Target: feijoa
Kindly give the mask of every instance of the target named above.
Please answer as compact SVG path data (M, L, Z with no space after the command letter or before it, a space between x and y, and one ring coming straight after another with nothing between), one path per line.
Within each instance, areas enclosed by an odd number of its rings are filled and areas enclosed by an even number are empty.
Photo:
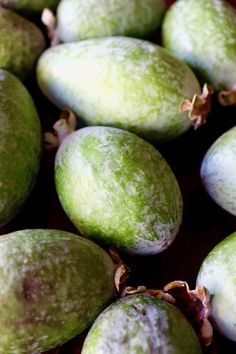
M39 117L32 99L29 93L21 82L12 74L4 70L0 70L0 227L9 221L18 213L29 194L35 182L40 163L41 143L41 133Z
M233 127L218 138L206 153L202 162L201 169L201 179L206 190L214 201L230 213L236 216L236 127Z
M0 321L0 354L19 354L40 353L67 341L85 329L113 296L113 263L110 257L98 246L86 239L64 231L39 229L17 231L0 237L0 308L1 312Z
M44 49L45 45L44 35L36 25L19 15L10 10L0 7L0 68L8 70L22 79L26 79L33 71L38 58Z
M65 211L74 224L83 235L101 243L118 248L130 253L139 254L151 254L160 252L167 248L177 234L182 218L182 196L176 179L167 163L158 151L149 143L134 134L120 129L109 127L87 127L74 132L63 141L56 155L55 170L55 182L60 201Z
M142 38L148 36L158 28L165 8L164 0L94 0L90 1L84 0L62 0L59 5L57 11L57 27L56 32L58 37L64 42L74 42L83 39L120 35Z
M235 278L236 270L236 232L235 232L229 236L218 244L208 255L203 262L200 269L197 280L197 283L206 287L210 294L211 298L211 311L210 318L215 328L222 334L231 340L236 341L236 300L235 296L236 288L236 276Z
M0 0L0 5L6 8L8 8L21 13L25 15L29 15L32 16L41 14L45 7L46 8L55 9L60 0L33 0L35 1L29 0Z
M177 308L163 300L144 295L133 295L119 300L112 304L102 313L98 317L86 337L82 351L82 354L121 354L163 354L200 354L202 353L198 338L190 324L183 315Z
M236 11L230 4L225 1L217 0L179 0L174 3L167 13L163 25L163 45L172 52L175 56L184 61L196 71L204 80L213 85L216 90L233 89L236 84L236 72L235 68L236 56Z
M111 37L99 39L92 39L75 43L68 43L57 46L44 52L39 61L37 69L38 82L45 95L60 108L70 108L80 119L80 124L92 125L114 126L132 131L151 140L162 141L171 139L181 134L191 126L188 114L179 112L180 103L185 99L192 99L193 95L200 92L200 87L196 78L187 65L181 62L159 46L143 40L124 37Z

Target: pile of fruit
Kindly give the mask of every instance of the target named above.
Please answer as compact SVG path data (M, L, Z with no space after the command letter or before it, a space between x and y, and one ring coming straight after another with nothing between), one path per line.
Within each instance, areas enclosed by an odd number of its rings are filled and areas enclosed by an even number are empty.
M234 119L236 100L236 3L222 0L177 0L171 5L163 0L0 0L0 314L0 354L202 354L236 354L236 128Z

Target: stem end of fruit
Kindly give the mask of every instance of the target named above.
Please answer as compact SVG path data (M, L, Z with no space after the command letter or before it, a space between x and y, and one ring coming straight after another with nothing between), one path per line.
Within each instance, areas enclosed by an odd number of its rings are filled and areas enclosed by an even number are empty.
M181 113L185 112L189 112L189 118L192 122L195 130L196 129L197 129L206 122L207 117L211 109L211 97L213 93L213 91L212 87L206 84L204 84L203 90L201 95L199 95L195 94L192 100L193 101L187 100L183 100L180 105L180 111Z
M47 8L45 8L42 13L41 18L42 23L44 24L47 29L48 35L48 37L50 41L50 46L52 47L57 45L61 42L60 41L56 33L56 18L51 10Z

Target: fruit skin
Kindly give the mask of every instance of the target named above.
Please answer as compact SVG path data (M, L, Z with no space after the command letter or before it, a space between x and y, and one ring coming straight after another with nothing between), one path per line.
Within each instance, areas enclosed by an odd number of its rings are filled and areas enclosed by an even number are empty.
M37 229L17 231L0 237L0 305L1 309L0 326L1 333L0 342L0 354L25 354L42 352L63 343L84 330L113 296L113 276L114 268L111 258L100 247L88 240L81 237L64 231L54 230L42 230Z
M24 15L29 15L31 16L40 15L44 9L45 8L55 9L57 5L59 2L59 0L33 0L35 1L29 0L0 0L0 5L6 8L8 8L21 13Z
M163 45L177 57L187 63L204 80L213 85L216 90L231 89L236 85L236 72L235 68L236 56L236 10L230 5L224 1L216 0L178 0L167 12L163 24Z
M179 105L183 99L191 99L195 93L200 94L200 87L198 82L191 70L161 47L144 40L124 37L107 37L109 38L87 40L76 43L69 43L54 47L44 52L38 63L37 71L38 83L45 95L60 108L69 108L80 118L82 124L93 125L113 126L131 131L148 139L159 142L169 140L185 132L191 125L188 114L179 112Z
M163 13L164 13L165 5L163 0L146 0L145 2L141 0L81 0L62 0L59 5L57 11L57 36L64 42L74 42L83 39L102 37L117 35L121 35L133 37L147 37L159 27Z
M178 231L182 218L182 196L177 182L169 166L157 150L150 144L133 134L116 128L106 127L88 127L74 132L65 139L57 152L55 166L55 180L57 192L62 205L69 218L84 236L91 238L97 242L104 243L132 254L151 254L161 252L169 246Z
M203 262L200 269L197 279L197 283L206 287L210 293L211 297L211 319L215 328L223 335L231 340L236 341L236 301L235 297L236 287L236 280L235 276L236 270L235 262L236 248L236 232L235 232L219 243L208 255Z
M35 182L40 163L41 147L41 131L39 118L33 101L29 93L20 81L12 74L4 70L0 70L0 163L0 227L8 222L18 213L29 194Z
M42 32L31 22L12 11L0 7L0 39L1 37L0 46L0 68L5 69L10 71L22 79L26 79L33 71L38 58L44 49L45 45L45 41Z
M200 172L203 185L208 193L214 201L227 211L235 216L236 216L236 126L226 132L216 140L207 152L203 159Z
M160 299L144 295L133 295L119 300L111 305L99 315L86 337L82 351L82 354L120 354L150 354L154 353L157 354L161 353L170 354L200 354L202 353L198 339L193 329L181 312L174 306Z

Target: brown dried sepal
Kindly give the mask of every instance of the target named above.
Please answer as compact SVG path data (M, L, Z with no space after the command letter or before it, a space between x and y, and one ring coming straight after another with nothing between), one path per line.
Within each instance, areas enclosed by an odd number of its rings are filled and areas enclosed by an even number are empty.
M180 105L179 109L181 113L185 112L189 112L189 118L192 122L195 130L196 129L197 129L206 122L207 117L211 109L211 97L213 93L213 91L212 87L206 84L204 84L202 94L200 95L195 94L192 100L193 101L187 100L183 100Z
M163 290L172 296L174 300L175 306L181 310L191 323L193 327L196 331L202 344L205 346L207 346L211 344L213 336L213 330L208 318L210 310L210 297L208 291L202 286L197 286L195 290L190 290L188 284L182 281L173 281L165 286Z
M113 261L115 270L114 277L115 288L120 296L123 293L124 289L126 286L126 282L129 276L130 271L131 271L129 267L123 263L122 259L121 259L119 254L117 250L115 249L109 249L109 251L108 252Z
M47 29L48 35L48 37L50 41L50 46L52 47L57 45L61 42L60 41L56 33L56 24L57 26L56 18L51 10L47 8L45 8L42 13L41 18L42 23L44 24Z
M138 286L137 288L131 287L127 287L125 288L123 293L122 296L127 296L137 294L142 294L151 296L157 298L162 299L170 303L174 303L175 301L173 297L169 294L160 290L152 289L148 289L144 286Z
M122 294L128 278L129 277L130 269L129 267L122 263L118 267L115 271L114 277L114 281L116 289L120 295L121 294Z
M64 139L70 134L76 130L76 117L72 111L68 110L64 110L61 114L59 119L53 126L54 132L46 132L43 137L44 147L49 150L52 149L58 148Z
M226 91L221 91L219 94L218 98L221 105L225 106L236 105L236 87L233 88L233 89Z

